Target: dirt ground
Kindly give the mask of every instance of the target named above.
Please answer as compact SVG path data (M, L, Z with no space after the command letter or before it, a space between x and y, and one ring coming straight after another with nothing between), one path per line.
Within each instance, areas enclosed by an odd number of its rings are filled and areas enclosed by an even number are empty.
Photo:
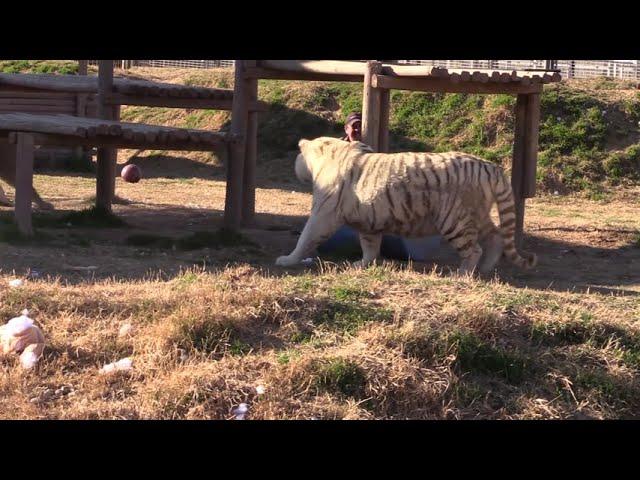
M114 212L128 223L124 228L90 228L70 227L43 230L54 238L44 244L26 245L0 244L2 255L2 272L22 276L34 270L40 275L55 277L68 282L111 277L126 280L141 279L157 275L171 277L181 270L195 266L210 270L236 263L248 263L277 272L274 262L277 257L290 252L305 221L311 204L310 191L292 178L284 178L280 185L260 182L257 192L257 214L255 223L242 231L259 247L237 247L188 251L130 246L124 243L128 236L139 233L176 237L197 231L215 231L221 224L224 204L225 186L221 168L210 164L197 163L187 158L156 158L141 156L135 160L142 167L144 178L139 184L128 184L117 178L116 193L127 202L115 205ZM640 188L614 192L607 201L592 201L576 197L543 196L528 200L525 224L525 248L538 254L540 266L529 272L520 272L503 262L499 270L500 279L517 286L540 289L595 291L638 295L640 291L640 249L638 245L640 226ZM65 174L61 172L41 172L35 176L35 186L44 198L54 203L58 214L91 207L95 188L95 178L89 174ZM444 268L456 266L457 258L450 248L443 246L428 263L414 263L414 268L431 270L434 264ZM12 209L0 206L0 216L11 219ZM132 152L121 152L119 162L121 166ZM13 198L13 190L4 185L8 197Z

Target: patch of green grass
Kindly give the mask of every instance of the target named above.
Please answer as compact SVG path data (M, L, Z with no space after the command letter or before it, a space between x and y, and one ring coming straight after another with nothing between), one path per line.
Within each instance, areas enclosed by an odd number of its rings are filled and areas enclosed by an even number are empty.
M288 349L277 354L277 360L280 365L287 365L293 360L300 357L301 355L299 351L292 349Z
M448 338L448 342L456 355L456 363L463 372L489 373L503 378L510 383L520 383L526 376L529 364L528 360L520 354L488 345L472 333L457 331Z
M331 294L333 298L339 301L344 302L354 302L367 297L368 296L367 292L363 289L359 287L353 286L334 286L331 290Z
M35 73L58 74L78 74L78 61L72 61L38 60L2 60L0 63L0 72L5 73Z
M367 323L372 322L386 322L391 320L393 313L391 310L361 304L357 302L349 301L337 301L331 300L321 307L315 316L314 320L314 324L319 325L323 325L346 334L352 334Z
M354 362L341 358L331 358L316 364L318 376L317 385L320 389L333 393L338 393L348 397L361 398L364 394L366 386L367 380L365 371L358 365Z
M620 152L615 152L608 155L601 164L606 174L613 179L618 181L624 178L632 180L640 180L640 144L635 144Z

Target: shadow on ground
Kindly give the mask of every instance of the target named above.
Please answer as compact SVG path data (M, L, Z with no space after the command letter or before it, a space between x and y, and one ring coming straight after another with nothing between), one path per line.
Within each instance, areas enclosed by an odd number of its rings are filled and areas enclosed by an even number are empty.
M185 251L154 245L132 245L128 239L133 235L163 238L179 239L197 232L216 232L222 225L222 212L218 210L134 204L119 214L127 225L117 228L89 228L55 224L55 220L69 212L40 213L35 221L47 238L26 243L17 242L3 243L2 270L25 274L30 268L71 283L92 278L117 278L127 280L143 279L154 273L169 278L188 268L197 267L216 272L231 264L247 263L265 269L272 275L301 274L310 270L302 266L286 269L273 266L276 257L291 253L307 217L258 213L253 224L243 229L243 235L256 245L235 245L197 248ZM619 248L600 248L553 239L543 236L546 229L531 231L525 236L524 249L534 252L539 256L539 265L531 272L520 271L503 260L498 271L501 280L517 287L581 292L586 291L638 295L640 252L629 233L629 243ZM430 271L436 265L445 275L458 264L457 256L449 246L443 245L429 262L412 264L411 268L420 271ZM0 213L0 232L12 222L12 212L5 210ZM88 266L96 267L90 270L82 270Z

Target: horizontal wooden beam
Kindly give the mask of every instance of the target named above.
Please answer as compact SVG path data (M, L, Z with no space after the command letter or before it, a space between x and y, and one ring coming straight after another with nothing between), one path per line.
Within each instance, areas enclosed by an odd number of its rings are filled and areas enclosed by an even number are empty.
M69 146L73 147L80 146L148 150L187 151L217 151L225 146L226 142L220 142L216 144L207 144L176 140L160 144L157 142L148 142L144 138L127 140L123 138L105 137L83 138L49 134L33 134L35 145L44 146ZM8 143L15 144L17 140L17 132L12 132L7 134L5 133Z
M540 93L542 90L542 84L534 84L525 86L517 83L496 83L490 82L484 83L471 81L465 82L453 82L448 79L430 78L410 78L394 77L383 75L374 75L372 79L372 84L374 88L444 93L467 93L490 94L515 94Z
M320 81L355 82L362 82L364 77L360 75L333 74L310 72L286 71L281 71L258 67L249 67L245 69L245 77L250 78L282 80Z
M106 103L112 105L129 105L173 108L196 109L206 109L232 111L233 99L194 98L154 97L135 95L121 94L115 93L106 96ZM264 112L268 110L268 104L264 102L252 102L249 106L249 111Z
M258 62L258 66L273 70L303 73L311 73L335 75L344 75L364 77L366 67L366 63L361 62L349 61L319 60L262 60Z

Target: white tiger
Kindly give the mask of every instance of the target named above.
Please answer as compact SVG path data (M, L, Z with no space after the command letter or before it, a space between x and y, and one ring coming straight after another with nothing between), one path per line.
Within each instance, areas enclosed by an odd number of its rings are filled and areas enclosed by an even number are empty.
M374 262L379 254L383 234L395 234L407 237L419 237L439 233L455 248L461 257L460 273L469 273L478 268L483 272L492 270L503 253L512 263L522 268L533 268L537 262L536 254L527 254L525 259L515 249L515 210L512 189L502 169L498 166L474 156L458 152L438 153L399 153L393 154L375 153L366 145L360 142L349 143L335 138L321 137L314 140L300 140L299 145L301 152L295 161L295 172L300 181L313 181L313 200L311 214L291 255L278 257L275 265L288 266L297 264L345 224L359 231L363 257L359 265L366 266ZM494 202L498 207L500 226L496 228L489 215Z

